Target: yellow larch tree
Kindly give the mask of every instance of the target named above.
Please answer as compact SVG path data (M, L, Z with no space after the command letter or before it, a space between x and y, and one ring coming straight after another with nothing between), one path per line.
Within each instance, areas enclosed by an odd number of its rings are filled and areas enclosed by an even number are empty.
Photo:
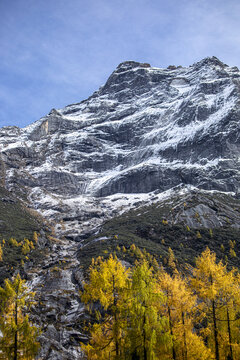
M2 261L3 255L2 245L0 243L0 261Z
M127 359L141 359L145 360L152 359L164 359L164 357L168 352L171 341L168 329L168 322L166 317L160 311L162 306L165 302L165 298L162 292L157 285L157 281L152 268L146 259L144 259L140 262L138 262L132 270L131 287L127 317L128 321L127 337L129 348L127 353L125 354Z
M240 288L239 275L235 268L230 271L227 271L226 266L224 266L224 273L221 279L221 283L219 285L219 309L217 314L218 326L220 341L220 349L223 358L227 358L229 360L235 360L240 358L240 321L239 317L240 307Z
M226 359L234 360L238 360L240 351L239 344L239 329L237 338L235 333L236 327L232 325L237 321L237 308L239 311L239 301L240 295L238 277L235 270L228 271L226 265L223 265L221 261L217 263L216 258L216 254L207 248L196 260L196 267L193 272L192 285L199 299L199 310L205 317L205 321L208 325L204 327L203 333L208 340L208 344L214 351L216 360ZM234 356L234 352L239 355ZM233 327L235 328L234 333L233 332ZM235 337L235 342L233 345L234 339Z
M25 280L22 280L19 274L11 280L7 279L5 281L4 287L0 287L0 330L2 335L0 339L1 359L12 360L33 360L39 348L39 344L37 338L40 332L35 326L31 325L29 318L25 311L30 308L35 294L27 288Z
M206 347L202 339L198 336L194 330L194 325L193 321L197 303L197 299L188 285L185 279L182 278L177 272L172 276L167 273L162 269L159 273L158 283L166 297L166 304L163 310L168 315L169 329L172 339L172 359L174 360L178 359L185 360L208 360L212 358L211 352Z
M101 257L91 263L90 271L89 282L84 284L84 291L82 294L82 301L85 303L99 302L105 311L103 316L99 313L99 322L94 325L90 332L90 341L88 345L82 344L82 347L88 356L88 359L106 359L110 357L112 359L120 359L124 344L122 343L124 338L123 331L125 327L124 323L126 320L122 315L123 310L122 309L125 305L126 290L128 286L128 275L129 271L125 268L117 258L110 255L109 260L103 261Z

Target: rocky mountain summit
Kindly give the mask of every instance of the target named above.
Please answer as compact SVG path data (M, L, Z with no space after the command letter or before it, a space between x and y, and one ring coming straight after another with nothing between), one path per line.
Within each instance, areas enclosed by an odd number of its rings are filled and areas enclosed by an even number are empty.
M23 129L16 127L4 127L0 129L0 163L1 185L32 208L36 210L51 223L60 242L52 247L52 252L41 266L32 273L32 287L39 290L41 284L46 287L43 297L50 305L45 310L44 321L50 324L43 336L45 343L49 341L42 351L41 356L47 359L79 359L78 338L82 336L76 324L81 306L73 293L81 283L82 276L78 270L79 260L73 256L66 270L54 269L57 259L61 261L68 256L67 247L74 255L90 236L97 236L104 222L131 209L140 209L147 205L171 203L171 209L162 214L171 224L184 223L193 228L230 226L238 229L240 217L238 199L240 179L240 73L237 67L229 67L215 57L208 57L188 67L170 66L165 69L152 67L148 64L131 61L121 63L102 87L86 100L58 109L51 110L49 114ZM64 304L60 300L63 293L69 297L69 312L64 316ZM182 204L194 197L198 201L185 209ZM179 197L176 203L172 200L177 193ZM53 323L58 317L58 327Z
M194 64L190 67L170 66L166 69L155 68L145 64L129 61L121 63L102 87L86 100L57 110L53 109L48 115L23 129L15 127L5 127L0 130L1 162L1 173L7 188L27 196L31 204L46 216L58 221L63 218L75 239L78 235L81 222L81 233L88 231L89 217L96 219L96 226L99 222L97 218L112 216L112 211L116 210L111 201L111 196L118 193L131 194L146 194L153 191L162 192L180 184L192 185L200 189L239 193L239 151L240 73L236 67L229 67L213 56Z

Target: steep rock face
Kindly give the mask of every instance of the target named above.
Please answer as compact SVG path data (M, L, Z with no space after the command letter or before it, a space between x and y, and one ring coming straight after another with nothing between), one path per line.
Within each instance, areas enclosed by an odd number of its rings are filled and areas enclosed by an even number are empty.
M213 56L186 68L170 66L166 69L153 68L146 64L129 61L120 64L102 87L86 100L57 110L53 109L48 115L22 130L16 127L5 127L0 130L0 141L1 151L0 168L4 182L8 189L22 193L44 214L58 220L62 218L67 206L76 215L81 207L73 205L74 201L91 203L98 208L97 213L105 212L97 198L107 197L117 193L146 193L154 191L162 192L180 184L191 185L204 189L235 192L239 192L240 143L239 139L240 93L240 73L236 67L230 68Z
M81 304L79 294L79 285L81 285L81 275L79 274L79 263L76 257L75 243L64 240L62 241L58 240L57 243L52 243L50 255L40 261L38 265L33 268L25 264L25 271L28 273L29 285L36 293L35 298L36 302L33 308L33 320L40 326L43 331L39 339L41 348L37 358L45 360L56 360L83 359L83 354L80 347L80 341L86 341L87 337L82 333L81 320L84 315L84 306Z
M236 191L239 183L239 97L240 91L239 70L229 67L213 57L205 59L187 68L161 69L151 67L147 64L132 62L125 62L119 65L102 88L86 100L59 110L53 110L45 117L24 129L6 128L1 129L2 158L9 168L20 170L21 176L15 181L32 188L39 186L51 192L67 195L76 195L83 194L97 196L106 196L115 193L149 192L158 189L162 191L181 183L191 184L202 188L226 191ZM11 181L11 170L7 177L10 187Z

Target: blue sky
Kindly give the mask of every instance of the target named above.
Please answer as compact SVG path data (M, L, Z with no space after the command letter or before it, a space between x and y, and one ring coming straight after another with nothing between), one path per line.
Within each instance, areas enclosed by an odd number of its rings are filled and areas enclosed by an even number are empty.
M171 64L180 65L189 65L205 57L214 55L229 65L240 66L240 0L163 0L12 0L0 0L1 21L0 26L0 126L10 125L25 126L45 115L53 108L61 108L68 104L81 101L89 96L102 85L120 62L127 60L134 60L142 62L149 62L152 66L165 67Z

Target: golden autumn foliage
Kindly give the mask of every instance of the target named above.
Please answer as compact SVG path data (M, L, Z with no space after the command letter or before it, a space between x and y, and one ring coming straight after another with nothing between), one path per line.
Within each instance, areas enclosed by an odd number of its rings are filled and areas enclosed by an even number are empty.
M221 261L217 264L216 259L216 254L212 252L207 248L197 259L191 282L192 286L198 297L199 301L199 309L202 319L206 324L202 331L204 338L208 341L208 346L214 352L216 360L226 359L233 360L240 358L240 354L239 327L240 323L238 317L240 302L239 276L235 270L228 271L226 266Z
M11 237L9 241L10 245L14 247L17 247L22 245L19 243L18 242L16 239Z
M85 284L84 291L82 295L82 300L86 303L99 301L106 312L105 316L101 320L99 324L95 324L91 332L91 341L87 346L82 345L87 354L89 359L102 359L107 358L108 354L114 353L117 359L119 357L123 335L122 330L125 326L126 319L122 316L123 308L125 305L126 289L128 286L128 271L117 258L110 255L109 260L103 261L100 257L95 261L93 260L90 269L90 280L88 284Z
M196 259L196 266L192 273L184 277L179 273L174 265L174 254L169 250L173 271L171 275L166 272L163 267L157 266L152 257L138 249L141 253L135 265L126 269L119 260L111 255L107 261L100 258L93 260L90 270L89 282L85 284L81 299L92 309L98 309L95 323L87 327L91 339L87 345L82 344L83 349L89 359L183 360L240 360L240 322L239 318L240 304L240 276L236 270L229 271L221 262L217 263L215 254L207 249ZM137 247L132 245L130 251L137 252Z
M22 254L26 255L27 254L29 253L31 249L31 245L29 240L25 238L24 239L22 246Z
M25 255L29 253L29 252L35 248L33 241L30 241L26 238L24 238L24 240L19 242L14 238L13 237L9 239L9 244L13 247L17 248L21 248L21 251L23 255ZM37 237L36 231L33 236L34 238L35 244L37 241L36 235Z
M38 241L38 235L36 231L34 231L33 235L33 239L36 244Z
M11 280L6 279L4 287L0 287L0 330L1 334L0 341L0 358L5 360L33 360L39 348L39 344L36 339L39 334L39 330L34 326L30 324L29 318L26 312L32 304L34 296L34 293L28 290L24 280L22 280L19 274Z

